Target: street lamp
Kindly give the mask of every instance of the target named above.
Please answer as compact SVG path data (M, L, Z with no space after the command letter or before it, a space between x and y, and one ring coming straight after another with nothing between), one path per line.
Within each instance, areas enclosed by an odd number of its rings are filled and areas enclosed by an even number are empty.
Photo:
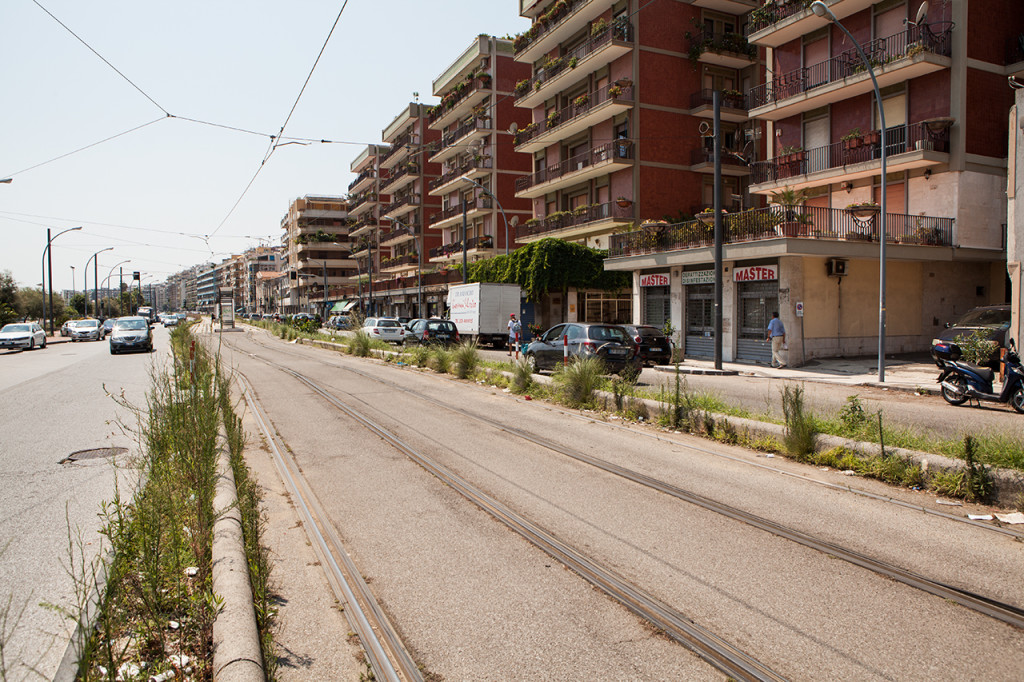
M7 178L3 179L0 179L0 184L9 184L12 182L12 178Z
M118 263L111 267L109 272L103 283L105 290L110 279L113 273L113 269L119 266L130 262L129 258ZM119 313L120 311L120 289L119 287ZM109 301L109 295L108 298Z
M46 267L43 273L43 283L49 282L49 298L50 320L50 335L54 335L53 287L52 289L52 265L51 244L52 240L67 232L81 230L81 226L69 228L52 237L50 228L47 229L47 243L43 253L43 259L46 263ZM44 289L43 309L43 321L45 326L46 318L46 298Z
M84 286L82 291L87 295L87 273L89 260L93 260L94 270L94 312L99 317L98 296L98 275L97 271L98 263L98 255L103 252L113 250L115 247L108 247L97 252L91 257L87 259L83 273ZM87 297L86 299L86 315L88 315Z
M463 175L460 180L468 182L476 186L493 199L497 205L504 221L505 233L505 255L508 255L509 251L509 226L503 209L500 202L494 194L482 184L472 179L467 176ZM463 248L465 253L465 245L464 243ZM462 238L465 240L465 233Z
M418 261L417 276L417 312L419 316L423 317L422 298L422 281L423 259L423 250L425 245L421 240L417 246ZM415 234L415 231L408 225L393 216L385 215L381 219L387 219L399 224Z
M319 263L322 267L322 276L324 297L323 302L323 311L322 322L326 322L328 317L327 313L328 295L327 273L326 268L326 260L318 261L314 259L306 259L311 263Z
M72 298L73 300L76 294L75 287L75 279L74 275L75 271L75 266L70 266L71 271L72 275Z
M884 110L879 88L872 65L860 45L825 4L820 0L815 0L810 6L816 16L826 18L836 25L850 40L863 62L872 81L881 130L881 162L880 217L881 222L879 255L880 267L878 364L878 380L883 383L885 379L886 292L886 243L887 239L886 202L886 189L887 151L886 128Z

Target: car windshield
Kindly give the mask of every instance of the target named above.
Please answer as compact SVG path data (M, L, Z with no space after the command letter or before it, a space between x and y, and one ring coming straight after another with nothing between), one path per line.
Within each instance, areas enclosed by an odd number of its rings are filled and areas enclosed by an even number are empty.
M26 324L9 324L4 326L0 332L30 332L30 327Z
M1010 322L1010 311L1007 309L984 309L971 311L964 315L954 326L961 327L999 327L1008 326Z
M654 327L638 327L637 330L639 336L644 337L659 337L664 335L661 330Z
M617 327L603 326L592 326L589 331L589 338L593 340L608 341L612 341L625 344L629 344L630 340L623 329Z
M84 328L93 328L99 326L99 322L96 320L86 320L78 323L77 326Z
M145 320L140 319L136 320L118 320L115 324L115 328L119 330L145 330L148 326Z
M401 327L400 323L396 320L379 320L376 326L381 327Z
M437 322L427 322L428 329L436 331L439 330L450 331L454 325L450 322L439 321Z

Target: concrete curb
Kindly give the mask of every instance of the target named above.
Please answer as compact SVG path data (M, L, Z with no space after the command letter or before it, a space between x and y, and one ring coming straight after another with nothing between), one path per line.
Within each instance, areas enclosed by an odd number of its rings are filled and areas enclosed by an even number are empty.
M213 623L213 678L221 682L252 682L265 680L260 640L257 627L247 560L245 554L240 512L238 508L236 484L230 462L229 448L222 430L214 506L216 517L213 531L212 550L212 585L214 593L223 600L223 604Z

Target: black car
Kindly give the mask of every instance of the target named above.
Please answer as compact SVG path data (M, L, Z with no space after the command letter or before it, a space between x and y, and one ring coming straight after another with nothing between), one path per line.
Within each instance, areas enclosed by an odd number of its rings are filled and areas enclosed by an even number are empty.
M306 313L298 313L291 318L292 324L297 324L306 321L314 321L319 327L321 324L321 319L318 314Z
M670 364L672 360L672 347L669 339L660 328L649 325L621 325L632 338L638 349L638 355L642 363L646 365Z
M948 323L942 332L932 340L931 355L938 365L940 360L958 360L962 356L957 341L981 330L993 344L993 351L986 365L998 369L1001 348L1006 346L1006 334L1011 322L1010 304L974 307L954 323Z
M566 323L551 328L529 343L525 352L526 360L531 363L536 370L555 368L563 362L564 346L567 340L569 358L593 356L600 358L610 372L620 373L627 369L636 367L640 363L636 345L624 327L610 324Z
M109 339L109 346L111 355L134 350L150 352L154 351L152 328L147 318L139 316L116 318Z
M449 320L433 318L429 319L414 319L405 327L408 331L403 340L403 344L431 344L454 345L460 343L460 338L456 325Z

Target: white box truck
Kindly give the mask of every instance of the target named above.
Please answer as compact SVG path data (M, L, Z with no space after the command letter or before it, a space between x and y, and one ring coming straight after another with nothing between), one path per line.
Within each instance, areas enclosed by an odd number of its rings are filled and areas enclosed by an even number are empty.
M521 290L517 284L482 283L471 283L459 285L450 285L447 298L451 322L455 323L461 338L470 337L482 344L491 344L499 348L504 346L508 337L508 322L512 313L520 318Z

